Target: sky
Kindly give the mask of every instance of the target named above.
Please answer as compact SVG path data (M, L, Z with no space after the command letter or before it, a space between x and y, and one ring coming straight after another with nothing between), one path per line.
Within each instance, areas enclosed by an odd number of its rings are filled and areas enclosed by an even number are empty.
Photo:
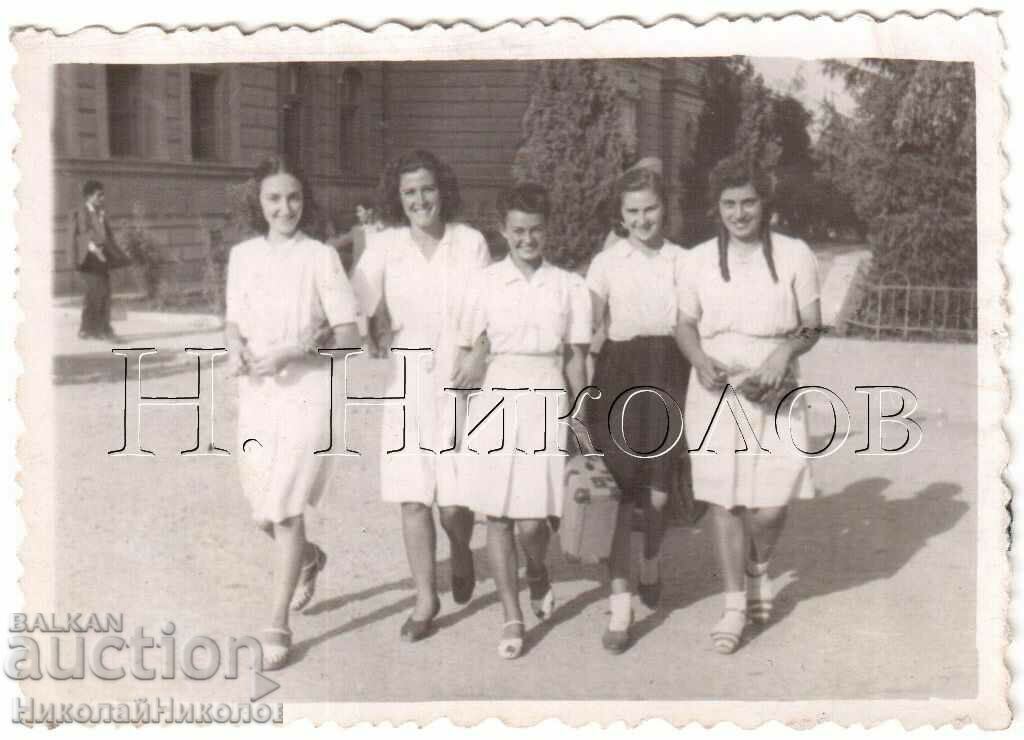
M855 110L856 105L841 79L825 74L821 61L787 58L750 57L750 60L754 67L762 76L768 86L777 91L793 95L799 100L818 118L823 101L830 100L841 113L849 115Z

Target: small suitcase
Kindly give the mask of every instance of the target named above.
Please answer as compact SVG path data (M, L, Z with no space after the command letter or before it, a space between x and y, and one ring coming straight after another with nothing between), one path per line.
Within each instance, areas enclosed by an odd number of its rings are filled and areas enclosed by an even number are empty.
M558 531L562 550L567 557L589 563L596 563L610 556L622 493L614 479L609 472L602 457L577 455L566 463L564 498L562 517Z

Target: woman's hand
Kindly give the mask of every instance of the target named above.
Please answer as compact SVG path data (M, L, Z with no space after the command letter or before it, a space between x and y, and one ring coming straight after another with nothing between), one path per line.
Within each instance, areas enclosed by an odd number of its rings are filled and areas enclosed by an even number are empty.
M695 367L700 384L706 389L713 392L718 392L728 380L728 375L724 366L714 359L705 354L700 361L695 364Z
M785 346L780 346L768 356L766 360L748 376L744 383L750 385L755 398L762 396L767 392L778 390L781 386L787 374L792 357L790 350Z
M467 388L476 387L482 380L486 371L487 361L489 352L486 346L478 343L471 350L461 353L455 364L451 380L454 387L461 388Z
M237 349L229 349L228 353L227 372L229 377L236 377L250 373L250 366L254 358L252 353L247 346L243 345Z
M261 356L253 358L249 363L250 372L257 376L266 376L275 375L283 369L290 362L296 359L303 354L297 347L289 346L282 346L273 349Z

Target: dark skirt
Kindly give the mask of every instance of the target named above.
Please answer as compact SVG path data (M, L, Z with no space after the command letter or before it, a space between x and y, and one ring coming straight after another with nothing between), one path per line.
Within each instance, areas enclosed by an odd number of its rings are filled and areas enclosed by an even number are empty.
M688 496L690 489L687 445L683 427L683 412L691 366L678 349L673 337L654 337L638 337L625 341L606 340L597 359L593 383L601 392L601 398L592 404L593 414L588 414L588 429L597 448L604 453L606 464L627 499L633 499L640 489L651 488L670 494L672 509L686 508L686 502L679 499ZM640 386L660 389L661 394L645 392L630 396L622 395ZM669 446L678 437L677 441L667 453L651 457ZM613 435L613 427L621 432Z

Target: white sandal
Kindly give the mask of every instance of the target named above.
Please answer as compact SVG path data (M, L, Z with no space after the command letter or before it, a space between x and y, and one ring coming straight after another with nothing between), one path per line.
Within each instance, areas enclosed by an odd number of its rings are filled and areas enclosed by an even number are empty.
M721 654L733 654L739 646L747 620L747 614L745 609L727 607L720 619L712 629L711 638L715 651Z
M266 639L261 639L262 655L262 670L267 672L279 670L286 665L291 654L292 638L292 633L290 629L284 628L269 627L262 630L263 636L268 637L274 634L280 642L271 642Z
M521 655L524 641L524 635L522 634L516 637L507 637L504 633L506 629L515 625L519 625L525 633L525 626L522 620L513 620L505 623L502 629L503 633L502 638L498 645L498 653L501 658L509 660L517 658Z
M539 620L544 621L551 617L555 607L555 597L548 572L546 570L543 574L535 578L527 575L527 580L530 593L530 602L532 611ZM546 591L539 597L534 596L539 591L539 587L545 584L547 585Z

